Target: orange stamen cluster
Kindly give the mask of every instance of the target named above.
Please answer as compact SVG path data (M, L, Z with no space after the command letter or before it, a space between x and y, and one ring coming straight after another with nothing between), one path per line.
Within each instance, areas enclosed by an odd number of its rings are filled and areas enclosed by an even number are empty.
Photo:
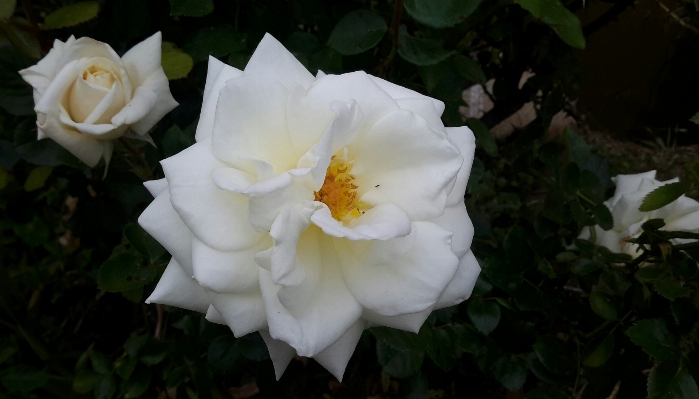
M330 164L327 170L324 182L320 190L314 193L315 200L322 202L328 206L333 217L338 221L345 222L360 216L364 213L358 208L358 200L355 204L358 186L353 183L355 178L350 172L351 166L342 159L337 156L332 156Z

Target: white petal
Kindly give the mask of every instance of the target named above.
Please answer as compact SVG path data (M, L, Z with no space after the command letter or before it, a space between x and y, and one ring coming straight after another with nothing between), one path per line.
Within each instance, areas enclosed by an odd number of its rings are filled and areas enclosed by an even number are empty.
M288 133L286 123L286 103L288 96L288 90L276 80L246 75L246 76L228 81L225 87L221 90L217 106L212 138L216 157L249 173L254 173L253 165L243 157L253 157L271 164L277 174L294 168L301 154L295 154Z
M135 120L140 114L136 111L123 111L128 113L123 115L123 123L128 123L133 131L142 136L148 133L152 127L168 113L178 105L177 101L173 98L169 88L169 83L164 71L160 68L147 78L136 90L136 95L138 95L139 89L147 89L156 95L157 99L153 107L141 119ZM134 104L134 108L139 107L148 107L150 104L148 99L145 98ZM112 123L118 122L122 121L118 119Z
M154 198L161 194L164 191L168 189L167 179L163 178L162 179L154 180L147 181L143 183L146 188L151 194Z
M392 98L397 100L402 99L413 99L415 98L428 99L433 102L435 109L440 117L444 111L445 107L444 103L438 100L400 86L377 77L371 76L372 80L383 90L387 92Z
M105 152L106 141L97 140L64 125L60 122L57 115L48 115L38 113L37 127L47 136L55 141L74 155L90 167L95 167Z
M173 257L167 267L153 292L145 302L149 304L156 303L196 311L202 313L206 313L209 306L209 296L205 289L198 284L195 280L188 276Z
M350 290L361 304L366 308L382 315L391 316L424 311L434 305L457 271L459 260L451 250L451 233L432 222L414 222L411 235L387 241L354 241L334 239L343 275Z
M226 324L225 320L221 315L214 307L214 306L210 304L205 316L206 320L211 322L217 324L225 325Z
M296 351L289 345L283 341L279 340L273 339L269 333L265 331L260 331L260 334L267 345L268 351L274 367L276 379L279 380L296 353Z
M274 284L288 286L300 285L307 276L305 267L296 265L300 260L296 257L307 258L305 257L318 258L309 261L317 265L320 261L320 254L317 248L317 237L305 240L300 245L299 241L303 232L308 228L311 222L310 218L315 209L314 205L310 202L304 205L295 204L284 207L272 225L270 236L275 239L270 254L270 272ZM307 248L307 244L311 244L311 248Z
M58 71L57 67L58 63L64 52L65 43L57 39L54 42L53 47L45 57L40 60L37 64L25 69L19 71L19 73L26 82L33 86L36 94L40 97L49 85Z
M611 210L614 222L614 229L620 231L624 230L629 226L637 222L643 218L643 213L639 211L639 208L642 203L646 193L639 191L623 194L622 194Z
M453 233L451 247L452 251L457 257L461 258L469 251L474 234L474 227L467 212L463 199L459 203L446 207L444 214L432 221L447 230Z
M223 251L235 251L252 246L261 239L261 233L256 232L249 224L247 220L248 199L242 195L219 189L213 182L211 175L213 170L226 166L211 155L211 141L207 139L197 143L183 151L161 162L168 182L173 206L184 222L197 237L212 248Z
M269 34L267 33L260 42L247 64L244 71L246 75L252 75L261 77L265 79L275 79L282 83L289 91L294 85L299 85L305 89L309 88L315 79L306 69L282 44Z
M623 241L622 243L623 236L618 232L612 229L612 230L605 231L598 226L594 226L595 231L597 240L596 239L596 244L601 246L605 246L613 252L619 253L623 253L624 251L622 247ZM588 238L589 236L589 228L583 228L588 231Z
M446 129L440 117L441 113L436 110L434 100L430 98L406 98L395 100L401 109L410 111L418 114L434 129L446 133Z
M310 101L307 95L307 91L300 86L294 86L289 93L289 98L287 102L287 122L290 139L294 147L294 151L298 154L304 154L319 141L321 137L336 116L326 104L316 104Z
M57 118L59 110L59 105L65 97L66 92L79 76L81 69L81 60L73 60L60 70L56 76L52 80L35 106L35 111L39 114L51 115Z
M689 231L697 232L699 229L699 210L693 212L685 214L679 217L673 218L669 220L664 229L666 230Z
M456 305L462 302L466 299L470 297L481 269L473 253L469 250L460 260L459 266L453 279L446 288L435 305L435 309L439 309L450 306Z
M327 234L334 237L342 238L346 238L353 241L360 240L387 240L399 237L403 237L410 234L412 227L410 219L406 213L399 207L390 202L386 202L378 205L370 209L358 218L353 219L346 227L332 217L330 210L325 204L312 215L311 220Z
M123 63L133 87L138 87L142 85L145 80L159 70L162 70L161 61L161 47L162 37L161 32L156 32L155 34L137 44L124 54L122 58Z
M271 246L271 241L268 237L264 237L256 244L249 248L228 252L216 250L208 246L194 236L192 242L192 257L194 277L204 288L217 293L233 293L250 292L259 289L257 265L254 259L256 253Z
M191 246L192 234L172 206L169 190L165 190L158 195L144 211L140 216L138 220L139 225L161 244L173 257L186 272L189 278L193 277L192 256L192 250Z
M221 294L210 292L210 299L212 304L223 318L236 337L240 337L255 331L267 328L267 323L264 303L260 291L251 291L253 292L243 293Z
M114 139L122 136L126 127L117 127L111 124L99 124L79 123L75 123L66 112L62 109L59 115L59 119L62 124L68 128L74 129L81 133L86 137L91 137L101 141Z
M441 133L430 128L423 118L409 111L398 110L387 115L374 125L370 132L358 143L355 155L355 162L352 171L356 179L357 195L360 200L371 205L377 205L384 202L391 202L399 206L410 216L411 220L428 220L443 214L447 196L447 188L456 176L461 167L463 160L457 148Z
M66 43L62 54L56 65L56 70L59 70L74 60L89 59L100 57L106 58L118 66L123 66L121 59L115 51L107 44L88 37L82 37L73 41L69 39Z
M463 158L463 163L457 175L455 184L452 189L447 198L447 205L452 205L457 204L463 201L467 184L470 174L476 148L475 137L470 129L465 127L446 128L447 134L452 143L458 148Z
M142 86L137 88L131 101L127 104L111 119L111 123L116 126L126 125L130 125L140 121L155 110L158 100L158 95L148 87Z
M202 106L195 138L197 142L211 136L214 126L215 114L220 92L227 81L236 78L243 76L243 72L222 62L211 56L209 58L208 69Z
M611 200L612 204L615 204L620 198L622 194L624 194L636 191L644 178L655 179L656 173L655 169L644 173L625 175L618 175L611 178L616 185L615 195Z
M86 82L82 77L77 77L68 94L68 108L70 112L71 119L80 123L84 122L92 112L109 93L115 91L115 86L121 86L119 82L115 81L111 89L106 88L98 85ZM110 103L110 99L114 97L112 94L103 107L104 109ZM123 99L121 104L123 107ZM93 123L92 121L87 123Z
M361 307L354 298L347 288L337 264L337 259L328 237L320 234L321 241L325 236L325 242L320 242L322 264L308 264L307 267L314 267L322 271L320 279L305 309L297 309L295 314L290 313L281 303L278 296L281 287L274 284L270 272L260 268L260 280L271 336L286 342L296 349L300 356L312 356L324 350L337 341L359 318L361 314ZM295 287L284 287L285 291Z
M366 326L366 322L360 319L352 325L348 331L336 342L326 349L312 357L341 382L347 365Z
M364 311L362 317L373 325L390 327L414 333L418 333L422 325L432 312L433 308L431 307L418 313L411 313L393 316L384 316L366 309Z

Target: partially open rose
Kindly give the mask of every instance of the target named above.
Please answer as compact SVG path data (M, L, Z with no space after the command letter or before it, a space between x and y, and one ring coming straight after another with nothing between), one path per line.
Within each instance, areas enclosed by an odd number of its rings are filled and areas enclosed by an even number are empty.
M113 148L112 140L123 135L128 128L143 136L166 114L178 105L170 93L168 81L161 66L161 36L159 32L135 46L120 58L109 45L86 37L78 39L71 37L64 43L56 39L53 49L38 64L19 72L26 81L33 86L39 139L49 137L64 147L89 166L94 167L102 157L109 161Z
M468 127L445 128L440 119L444 103L361 72L313 77L280 43L267 34L242 72L211 58L195 145L162 162L166 178L145 184L156 198L139 218L139 223L174 255L149 301L205 312L209 320L226 323L237 337L259 330L267 344L279 378L294 354L313 357L340 380L364 328L381 325L417 332L432 310L460 303L470 295L481 268L470 250L474 230L463 202L475 148L475 139Z

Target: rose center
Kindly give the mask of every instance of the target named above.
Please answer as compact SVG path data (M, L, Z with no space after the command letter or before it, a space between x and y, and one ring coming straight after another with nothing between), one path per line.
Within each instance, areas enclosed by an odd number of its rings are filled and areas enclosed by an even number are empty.
M341 155L334 155L327 170L324 182L320 190L314 193L315 199L327 205L334 219L343 222L347 222L357 217L361 216L366 205L356 199L358 186L353 183L355 177L351 174L352 162L346 160L346 157Z
M85 69L82 74L82 78L87 82L103 87L107 89L111 88L115 80L113 75L109 70L104 69L97 65L93 65Z

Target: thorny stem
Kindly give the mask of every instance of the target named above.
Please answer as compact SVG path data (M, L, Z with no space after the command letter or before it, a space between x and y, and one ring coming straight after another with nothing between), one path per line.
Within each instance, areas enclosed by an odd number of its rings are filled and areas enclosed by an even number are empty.
M379 68L384 78L386 77L387 71L391 64L400 45L400 21L402 13L402 7L403 0L395 0L393 20L392 19L391 29L393 45L392 46L391 51L382 64Z
M128 140L121 136L118 140L127 148L129 152L133 154L136 158L137 162L141 164L148 172L147 180L152 180L154 177L145 157L142 153L131 144Z

